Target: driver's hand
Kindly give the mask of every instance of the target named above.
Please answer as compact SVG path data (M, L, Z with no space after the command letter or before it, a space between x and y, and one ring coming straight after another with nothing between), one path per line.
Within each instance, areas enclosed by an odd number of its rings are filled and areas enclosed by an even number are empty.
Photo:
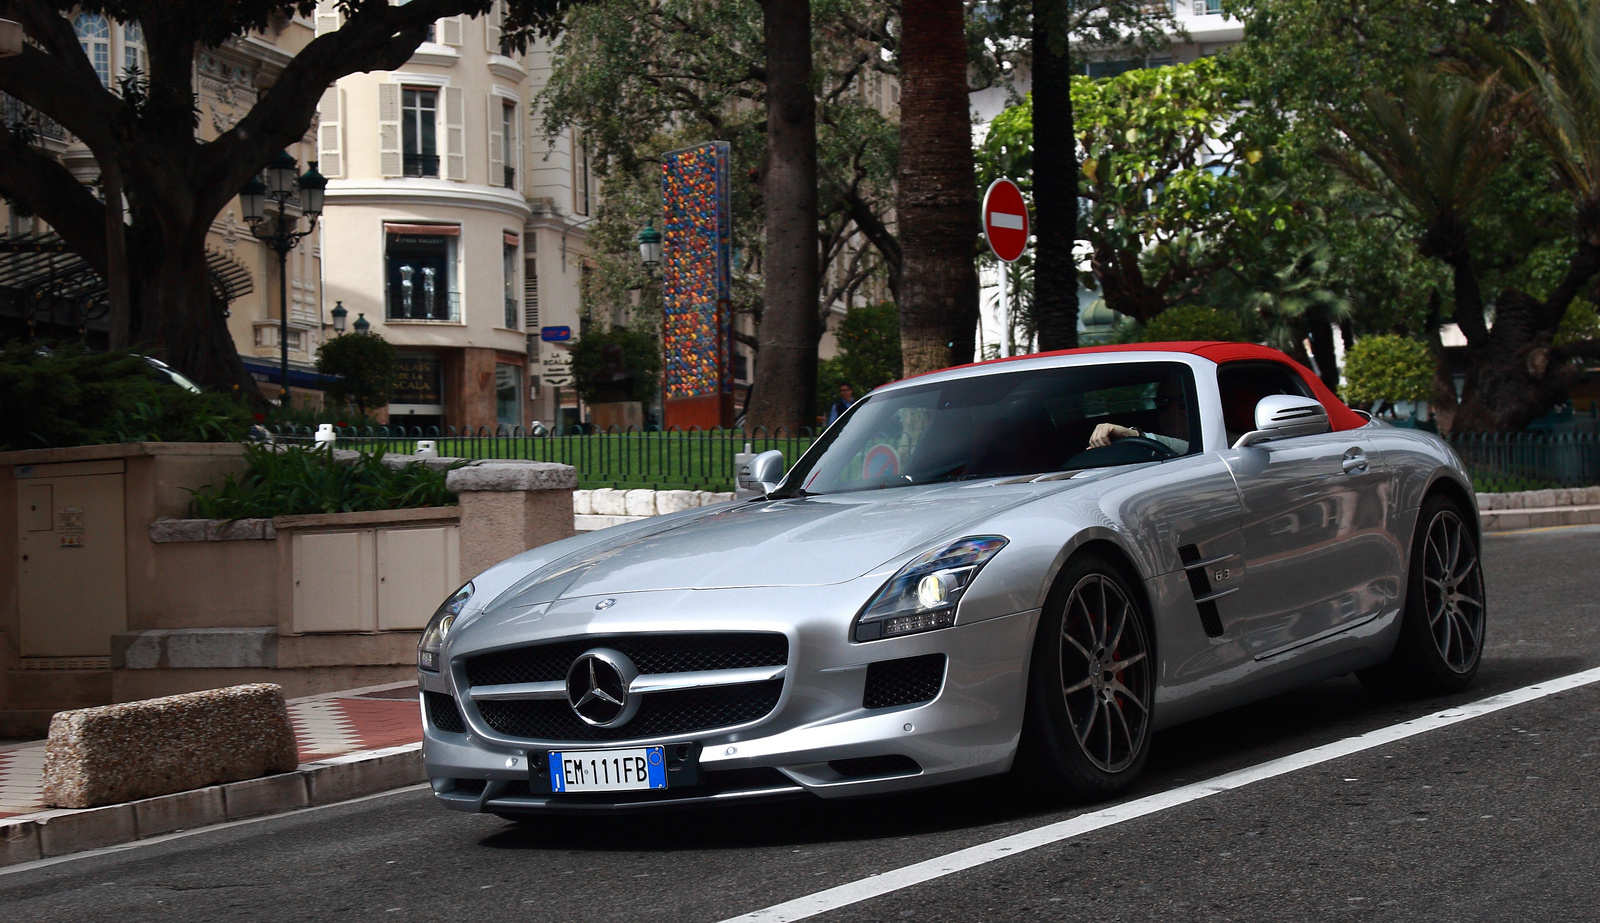
M1111 423L1101 423L1096 426L1089 439L1089 447L1096 448L1109 446L1113 441L1139 435L1135 429Z

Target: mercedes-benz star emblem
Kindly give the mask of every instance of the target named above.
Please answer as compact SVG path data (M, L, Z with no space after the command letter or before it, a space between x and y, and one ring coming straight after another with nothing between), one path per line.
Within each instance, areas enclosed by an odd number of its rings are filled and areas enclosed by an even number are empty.
M612 607L615 603L615 598L607 598L596 603L595 608L597 610L604 610Z
M629 687L638 674L637 669L625 654L611 649L599 648L585 652L576 659L569 670L566 682L567 699L574 712L589 725L605 728L620 726L630 720L638 710L641 697L629 694Z

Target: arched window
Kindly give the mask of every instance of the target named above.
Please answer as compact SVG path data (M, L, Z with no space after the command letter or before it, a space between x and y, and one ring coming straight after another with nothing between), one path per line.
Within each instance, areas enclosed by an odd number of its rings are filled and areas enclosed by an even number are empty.
M145 70L145 44L141 25L137 22L124 23L123 30L122 72L127 73L130 69L135 70L143 74Z
M105 17L97 14L83 13L75 18L73 24L81 45L103 86L110 86L111 72L110 26Z

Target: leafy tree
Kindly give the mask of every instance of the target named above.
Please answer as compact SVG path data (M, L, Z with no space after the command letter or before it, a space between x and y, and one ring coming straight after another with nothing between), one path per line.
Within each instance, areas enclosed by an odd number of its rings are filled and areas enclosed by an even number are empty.
M399 68L425 39L428 25L443 16L486 13L491 0L419 0L397 5L387 0L339 0L343 26L314 39L284 65L275 82L233 127L208 141L196 136L198 116L193 73L196 52L315 12L314 0L240 0L224 3L195 0L0 0L0 17L20 22L28 39L21 54L0 60L0 90L60 123L93 153L108 189L122 189L130 210L121 239L105 229L125 226L69 169L15 125L0 126L0 194L46 220L99 274L115 280L125 266L130 304L112 316L113 345L138 344L200 383L224 391L258 392L239 360L225 322L225 307L211 296L206 273L205 238L215 217L274 154L305 137L325 88L348 73ZM127 74L116 87L104 87L79 42L70 17L76 10L141 24L146 42L147 71ZM549 31L566 0L510 0L509 36L520 43L533 31Z
M1427 345L1417 340L1394 335L1380 335L1361 338L1346 354L1345 365L1346 385L1343 396L1354 406L1370 406L1378 402L1419 401L1431 396L1437 365Z
M1139 0L984 0L969 18L969 42L974 50L974 74L982 81L998 81L1018 66L1026 66L1039 111L1049 115L1041 120L1030 150L1037 169L1032 193L1037 278L1032 295L1041 347L1047 350L1077 346L1077 275L1073 250L1077 236L1079 176L1074 140L1076 133L1071 85L1074 68L1068 42L1095 49L1097 55L1142 57L1147 53L1166 48L1173 23L1170 6Z
M606 346L613 344L621 347L623 366L633 373L633 399L647 405L654 403L659 389L663 358L659 343L653 333L623 326L614 326L607 329L587 328L570 350L574 385L585 402L594 402L597 393L591 381L606 363L603 353Z
M1191 64L1130 71L1109 79L1074 78L1073 90L1082 178L1083 235L1092 248L1085 284L1099 289L1110 309L1144 322L1174 305L1201 296L1219 275L1258 257L1270 238L1290 234L1300 215L1296 207L1282 197L1268 129L1248 114L1240 86L1225 62L1208 57ZM1001 175L1019 176L1030 186L1038 180L1032 159L1033 101L1030 97L995 120L981 148L980 182Z
M327 341L319 349L315 365L319 373L337 377L326 389L326 396L337 404L353 404L359 414L365 416L370 410L384 406L389 402L398 379L399 367L397 350L379 334L368 332L339 336Z
M872 279L886 276L891 290L898 284L899 244L889 227L897 131L872 103L872 78L896 70L882 50L895 42L889 23L893 8L880 0L835 0L813 4L809 30L791 25L778 30L784 38L811 35L816 177L807 181L787 171L804 163L771 153L772 127L791 124L768 113L778 102L774 82L781 74L762 23L779 8L747 0L710 4L679 0L600 0L572 8L550 81L540 100L548 132L581 126L606 175L606 201L589 241L599 263L593 305L619 316L633 303L631 289L642 289L634 317L657 311L657 289L638 269L634 236L645 221L659 214L659 152L715 138L729 141L732 155L734 238L738 246L733 309L759 319L758 335L743 342L759 350L757 396L803 404L810 387L783 381L809 373L826 305L850 298ZM788 248L784 267L775 264L769 222L777 217ZM815 217L800 221L791 210L813 200ZM782 104L786 112L805 94L789 92ZM752 422L774 408L757 406ZM808 283L793 278L793 272L810 273ZM797 139L777 132L791 148Z

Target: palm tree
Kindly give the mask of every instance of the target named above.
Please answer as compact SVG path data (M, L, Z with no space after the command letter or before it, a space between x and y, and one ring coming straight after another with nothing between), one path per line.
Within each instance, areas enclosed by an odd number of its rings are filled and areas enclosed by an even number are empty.
M1245 310L1265 326L1267 344L1302 358L1304 353L1303 341L1311 339L1312 357L1322 380L1332 389L1337 389L1339 375L1333 347L1333 325L1349 319L1352 311L1350 301L1325 285L1331 264L1330 249L1318 243L1295 254L1285 266L1267 272L1253 284L1243 300Z

